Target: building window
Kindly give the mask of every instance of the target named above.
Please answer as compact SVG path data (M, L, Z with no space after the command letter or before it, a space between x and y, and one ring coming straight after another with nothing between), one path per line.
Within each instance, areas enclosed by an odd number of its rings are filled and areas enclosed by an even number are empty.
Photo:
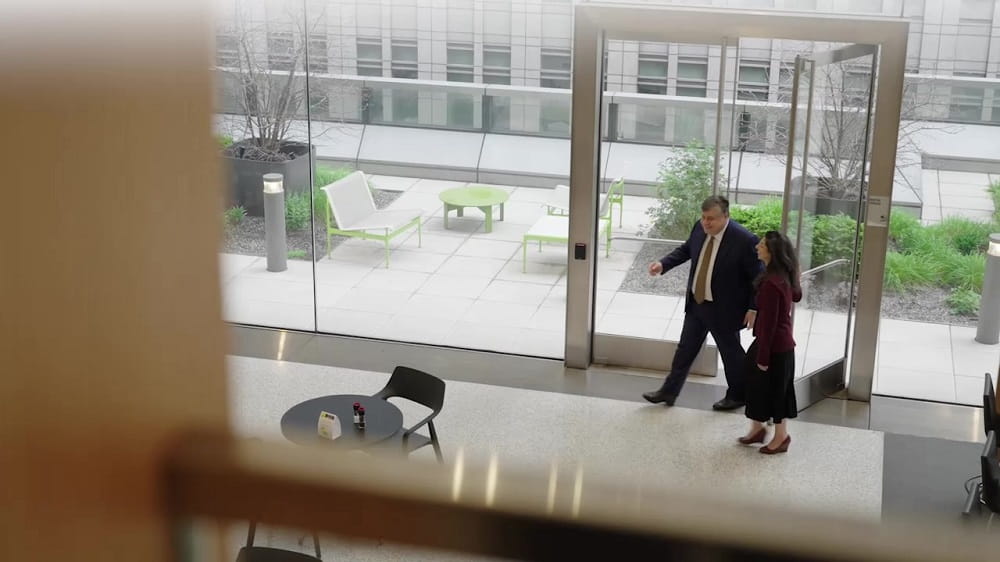
M417 62L418 58L417 49L417 42L414 40L392 40L391 51L392 56L391 69L392 77L396 78L413 79L418 79L418 71Z
M541 64L540 83L541 87L554 88L570 88L571 57L569 49L542 48L541 51Z
M676 95L681 96L706 97L707 87L707 60L701 59L683 59L678 62L677 69L677 78Z
M294 70L294 40L291 32L273 32L268 32L268 61L270 69L275 70L289 71Z
M770 65L768 61L742 61L739 67L738 76L738 84L737 96L739 100L760 101L766 101L768 98L768 92L770 73Z
M227 31L217 33L216 38L216 62L217 66L222 67L234 68L239 66L239 41L234 32Z
M308 47L308 68L309 72L325 73L329 72L329 60L327 38L324 33L310 33Z
M843 100L845 105L857 107L865 107L868 105L871 82L871 73L869 68L848 68L844 70L843 83Z
M383 76L382 57L382 49L381 40L376 38L357 38L357 74L360 76Z
M668 57L663 55L639 53L638 62L637 93L650 94L666 95L667 91L667 75Z
M453 82L474 82L474 63L473 48L472 44L466 43L449 43L447 46L447 80Z
M510 46L483 45L483 82L487 84L498 84L509 85L511 80L511 65Z

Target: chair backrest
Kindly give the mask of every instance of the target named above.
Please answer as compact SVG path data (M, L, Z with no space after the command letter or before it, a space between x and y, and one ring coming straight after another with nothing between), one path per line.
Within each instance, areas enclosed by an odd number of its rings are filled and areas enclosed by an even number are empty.
M987 438L987 442L981 455L982 501L992 512L1000 514L1000 459L998 459L997 442L997 431L989 431Z
M621 198L624 194L624 177L618 177L613 180L608 189L608 193L614 197Z
M435 414L442 410L445 390L445 382L439 378L419 370L403 366L397 366L392 373L388 382L384 388L374 396L383 399L394 397L400 397L413 401L433 410Z
M356 171L322 188L325 193L337 225L341 228L348 228L377 211L365 174L360 171Z
M983 407L984 429L987 435L991 430L1000 433L1000 412L997 411L997 403L995 390L990 373L985 373L984 389L983 396Z
M598 215L599 218L604 219L611 220L610 196L611 194L610 190L602 194Z

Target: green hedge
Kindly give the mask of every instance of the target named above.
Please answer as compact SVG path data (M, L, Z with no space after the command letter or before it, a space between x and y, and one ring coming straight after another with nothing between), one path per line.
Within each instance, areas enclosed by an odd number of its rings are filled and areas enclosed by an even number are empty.
M975 314L985 270L985 253L989 234L997 229L996 223L983 223L960 217L950 217L937 224L924 226L918 218L906 212L892 211L889 228L890 249L886 256L884 286L886 290L896 292L916 287L936 287L951 289L948 304L956 314ZM855 240L856 220L844 214L814 216L810 214L803 218L804 228L812 231L811 265L817 266L841 258L850 259ZM731 217L759 236L770 230L780 230L781 199L767 198L752 206L731 208ZM991 187L991 192L1000 199L1000 182Z

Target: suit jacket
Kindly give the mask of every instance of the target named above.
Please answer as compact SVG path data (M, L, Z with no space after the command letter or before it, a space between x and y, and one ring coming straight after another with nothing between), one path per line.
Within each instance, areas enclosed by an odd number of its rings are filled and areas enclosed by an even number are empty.
M738 330L743 326L747 310L755 309L753 283L763 267L756 254L755 246L760 239L741 225L730 219L716 256L710 282L717 317L722 328ZM663 267L663 273L690 260L698 260L707 237L699 222L695 224L687 241L660 260ZM693 263L690 268L687 286L685 312L690 313L695 304L692 290L697 263Z

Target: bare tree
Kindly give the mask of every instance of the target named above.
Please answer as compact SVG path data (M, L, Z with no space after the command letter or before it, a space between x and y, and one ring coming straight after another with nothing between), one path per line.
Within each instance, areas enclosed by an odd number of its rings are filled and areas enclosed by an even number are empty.
M241 118L243 140L230 147L231 155L246 159L270 161L282 161L294 158L296 154L290 153L289 137L296 119L303 117L304 103L324 104L329 102L324 96L313 96L313 100L307 100L304 69L310 37L326 19L323 10L308 14L310 22L305 21L304 5L298 2L290 3L285 20L278 22L255 22L243 2L237 2L235 15L229 37L233 44L228 61L233 67L228 77L229 99L238 105Z
M871 149L865 144L869 139L868 97L871 90L871 76L868 67L832 64L818 67L813 77L813 111L809 141L810 145L805 176L807 193L821 197L836 199L852 199L857 197L866 175L865 165ZM753 121L769 123L769 131L762 127L750 127L746 144L754 145L773 155L784 164L788 163L786 148L792 141L801 149L804 140L803 119L797 124L796 139L790 139L788 119L792 96L793 64L786 63L776 102L751 113ZM927 128L927 122L918 120L933 103L934 94L927 85L921 88L907 80L904 84L902 118L900 125L896 164L897 171L911 165L919 159L918 133ZM800 92L799 111L805 111L807 91L803 88ZM914 189L905 173L896 173L897 179ZM955 132L957 128L946 128L945 132Z

